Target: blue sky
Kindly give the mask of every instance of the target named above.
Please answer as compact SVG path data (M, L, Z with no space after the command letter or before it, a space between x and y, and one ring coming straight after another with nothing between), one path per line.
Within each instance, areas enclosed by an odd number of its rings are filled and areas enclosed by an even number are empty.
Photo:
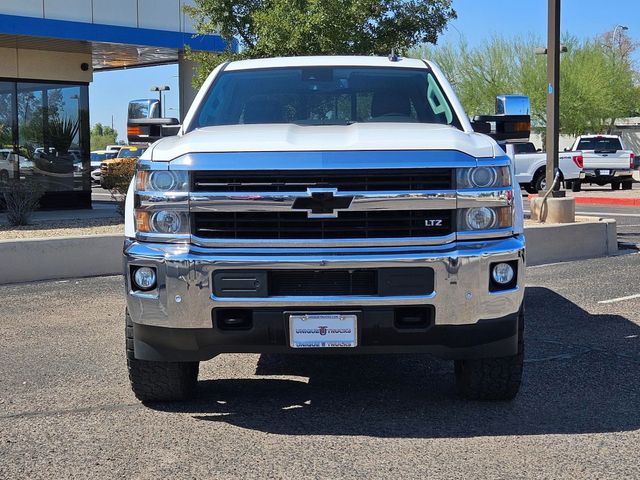
M458 14L458 19L450 23L438 43L457 43L462 34L470 45L476 45L495 34L510 37L532 33L546 39L547 0L454 0L453 5ZM158 94L148 91L152 85L169 85L171 89L166 95L166 115L178 117L178 104L177 65L164 66L96 73L90 88L91 124L98 122L111 126L112 119L121 139L126 138L126 110L128 101L137 98L153 98ZM618 24L629 26L628 35L640 42L640 0L562 0L561 29L580 38L591 37L614 28ZM640 61L640 53L636 52L636 61Z

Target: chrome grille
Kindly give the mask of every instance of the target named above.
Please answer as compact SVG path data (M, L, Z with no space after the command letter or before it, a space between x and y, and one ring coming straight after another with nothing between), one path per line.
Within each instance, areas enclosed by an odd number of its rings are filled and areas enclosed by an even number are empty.
M330 171L260 171L256 172L220 171L196 171L193 175L192 192L304 192L309 188L335 188L341 191L406 191L449 190L454 189L455 170L448 168L433 168L431 169L397 169Z
M427 210L387 211L373 211L339 212L337 218L308 218L305 212L202 212L193 214L193 234L201 238L212 239L240 239L291 240L316 239L320 240L335 239L416 238L444 236L455 231L453 210Z

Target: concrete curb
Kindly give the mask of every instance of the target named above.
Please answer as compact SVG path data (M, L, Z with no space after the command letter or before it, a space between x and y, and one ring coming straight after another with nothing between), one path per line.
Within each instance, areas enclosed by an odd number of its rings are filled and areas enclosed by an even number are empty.
M18 283L57 279L113 275L122 274L122 258L123 236L119 234L0 241L0 257L2 264L0 271L0 284ZM527 226L525 230L527 242L527 265L535 265L610 255L617 251L616 221L607 219L594 219L590 221L568 224Z
M28 282L56 279L122 274L122 252L124 237L120 234L66 237L14 240L0 240L0 257L2 264L0 271L0 284Z
M640 206L640 198L623 198L591 197L576 196L574 197L566 197L569 198L574 198L576 204L597 205L624 206ZM539 197L539 194L529 194L528 196L529 200Z
M527 252L527 265L531 266L559 262L607 256L617 253L617 236L616 221L612 219L603 219L595 217L577 217L581 222L566 224L543 224L525 227L525 232Z

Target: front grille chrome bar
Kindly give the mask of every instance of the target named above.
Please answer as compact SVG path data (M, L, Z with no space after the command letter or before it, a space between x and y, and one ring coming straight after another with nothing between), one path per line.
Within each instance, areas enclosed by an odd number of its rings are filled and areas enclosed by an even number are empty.
M205 238L194 235L191 236L191 243L197 246L204 247L227 248L292 248L296 249L323 248L374 247L422 246L433 246L451 243L456 240L456 233L442 236L405 238L391 238L369 239L356 238L354 239L327 239L323 240L303 239L296 240L258 239L254 240L248 239L219 239Z
M286 212L291 211L294 203L297 198L311 197L310 192L192 192L189 196L191 213L208 212ZM456 208L456 193L454 189L445 191L393 191L387 192L377 191L373 192L365 191L340 191L335 195L354 197L348 211L374 211L387 210L391 211L406 210L444 210Z

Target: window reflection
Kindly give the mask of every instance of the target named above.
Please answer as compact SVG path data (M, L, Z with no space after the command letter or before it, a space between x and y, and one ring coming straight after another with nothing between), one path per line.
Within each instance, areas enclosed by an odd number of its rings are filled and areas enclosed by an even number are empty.
M0 81L0 182L12 178L31 178L41 184L46 193L40 204L45 208L67 203L65 206L89 206L91 183L90 177L88 107L88 87L84 85L75 85L52 83ZM64 192L77 192L65 197ZM77 204L78 200L85 205ZM53 204L47 205L48 200Z

